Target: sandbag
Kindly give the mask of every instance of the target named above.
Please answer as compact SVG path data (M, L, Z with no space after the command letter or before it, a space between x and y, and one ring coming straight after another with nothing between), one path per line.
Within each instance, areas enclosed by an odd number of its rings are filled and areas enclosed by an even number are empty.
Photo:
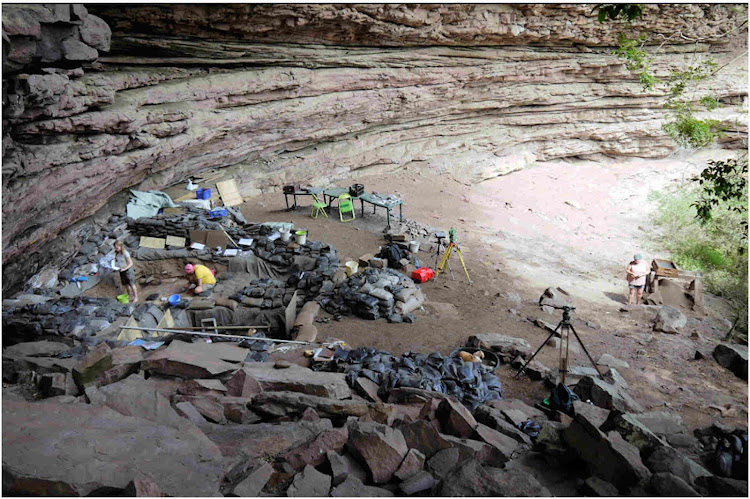
M375 297L383 301L392 303L394 298L392 294L384 289L378 288L369 292L370 295Z
M195 299L190 302L188 309L193 310L204 310L214 308L216 304L215 300L199 299Z
M320 303L313 301L305 303L300 312L298 313L293 325L296 326L308 325L312 325L320 309Z
M216 297L215 302L216 306L222 306L228 308L233 311L236 309L237 303L236 301L229 299L225 297Z
M297 334L294 339L297 341L315 342L318 332L316 326L310 324L307 324L299 326Z
M413 311L418 309L424 302L424 295L420 292L411 297L405 302L398 302L394 308L394 312L402 315L407 314Z
M419 291L415 288L405 288L394 295L397 301L402 302L406 302L414 295Z
M263 298L258 298L246 297L242 299L242 304L248 307L255 307L260 308L263 302Z

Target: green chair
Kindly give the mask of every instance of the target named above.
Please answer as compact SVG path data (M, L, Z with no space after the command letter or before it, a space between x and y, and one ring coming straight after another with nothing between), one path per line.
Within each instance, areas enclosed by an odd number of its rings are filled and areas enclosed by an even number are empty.
M349 194L341 194L338 198L338 203L340 218L341 222L347 222L351 221L355 219L355 212L353 203ZM351 218L344 218L344 213L351 213Z
M328 217L326 210L327 206L325 202L321 202L316 194L312 194L313 204L311 215L312 218L317 218L318 214L322 213L327 219Z

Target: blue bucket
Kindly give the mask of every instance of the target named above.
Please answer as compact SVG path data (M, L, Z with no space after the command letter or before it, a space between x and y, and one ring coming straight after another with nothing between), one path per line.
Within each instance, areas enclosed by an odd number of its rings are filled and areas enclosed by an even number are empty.
M168 301L171 306L175 306L180 302L181 298L179 294L172 294L168 299Z

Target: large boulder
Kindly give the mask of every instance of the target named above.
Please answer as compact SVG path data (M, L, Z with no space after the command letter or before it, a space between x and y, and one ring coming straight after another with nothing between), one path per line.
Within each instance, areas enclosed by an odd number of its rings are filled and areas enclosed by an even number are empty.
M645 464L652 473L669 473L678 477L690 485L695 485L698 478L712 475L705 468L684 456L672 447L663 446L657 449L651 453L645 461Z
M460 437L467 438L471 436L477 426L477 422L471 413L464 405L452 398L446 398L439 404L437 412L437 417L444 433Z
M191 343L175 340L166 349L153 352L142 364L142 368L147 371L188 379L196 379L213 378L226 373L234 371L239 367L237 363L243 362L247 355L247 350L228 343L213 343L209 344L201 342Z
M113 365L112 358L112 352L109 346L105 343L100 343L86 354L78 363L73 370L73 378L78 386L82 389L89 385L93 384L95 380Z
M639 404L622 388L599 379L588 376L584 376L576 385L573 391L584 401L589 400L596 406L609 410L615 409L625 412L643 412L643 407Z
M474 416L477 422L485 425L515 440L519 443L531 446L532 442L531 438L514 425L508 422L506 415L499 410L485 403L474 411Z
M679 477L667 472L668 473L656 473L652 475L649 484L656 495L666 497L701 497L692 487Z
M473 346L495 350L509 355L513 357L520 355L525 357L534 352L531 346L525 339L513 337L498 333L480 333L470 337L467 343Z
M250 471L244 479L234 487L233 494L240 497L257 497L270 479L274 472L273 468L269 463L259 460L250 466Z
M395 494L385 489L366 485L358 478L354 476L348 476L344 482L338 486L332 489L330 495L333 497L391 497Z
M352 394L351 390L346 383L344 374L325 372L318 372L292 364L289 368L281 369L274 368L274 363L251 363L244 366L243 370L258 382L264 391L281 391L296 392L334 399L341 399L350 398Z
M423 420L418 420L411 423L399 427L406 441L409 448L418 450L428 459L435 455L438 451L451 448L452 444L441 434L435 426Z
M327 453L332 451L337 452L341 451L348 440L349 434L347 427L341 428L332 428L323 431L313 439L298 446L290 449L276 458L287 463L296 471L302 470L306 466L311 465L316 467L325 462Z
M255 412L267 418L278 418L299 417L309 408L314 409L321 417L344 420L351 416L360 417L370 414L376 405L362 400L338 400L292 392L264 392L252 398L251 409Z
M519 469L509 470L489 467L485 468L475 461L471 460L467 462L443 480L438 495L445 496L504 497L525 496L551 496L550 492L537 481L531 474Z
M653 330L667 333L676 334L687 324L687 317L674 307L666 305L662 307L657 314L654 320Z
M307 465L302 472L295 475L294 479L287 491L287 497L327 497L331 488L331 477L316 470L313 466Z
M632 415L634 418L650 430L655 434L661 437L668 437L674 435L687 433L687 429L680 415L666 412L660 411L658 412L650 412Z
M659 448L668 445L665 440L655 434L638 420L634 414L627 414L613 409L609 414L607 419L599 428L605 432L616 431L629 443L639 449L645 456Z
M494 460L493 464L501 464L510 460L513 454L519 446L518 441L499 432L483 424L477 424L474 438L486 443L494 448Z
M172 496L217 496L219 491L220 480L224 474L220 450L210 442L191 433L143 418L123 415L108 407L80 404L59 405L45 402L31 403L3 401L3 424L14 431L3 431L3 490L11 495L101 495L126 488L133 479L150 479L166 494Z
M369 470L374 483L384 483L389 482L401 464L409 449L401 432L386 425L375 423L364 423L356 422L349 427L349 440L347 446L354 455L359 457Z
M642 480L649 478L650 473L641 460L638 449L627 442L615 430L605 434L597 428L581 414L576 414L574 421L563 433L564 438L570 448L586 463L593 474L612 483L621 491L626 491Z
M713 356L720 365L730 370L738 377L744 380L748 380L748 347L741 345L720 343L715 348L713 352Z

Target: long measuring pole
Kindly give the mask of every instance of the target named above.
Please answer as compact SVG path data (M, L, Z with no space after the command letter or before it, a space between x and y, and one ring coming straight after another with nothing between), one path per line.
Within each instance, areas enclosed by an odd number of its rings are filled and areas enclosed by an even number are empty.
M212 337L218 337L236 339L249 340L268 341L281 343L304 344L310 344L310 342L269 338L255 338L247 336L231 335L182 330L155 328L148 328L133 326L118 326L122 329L137 330L153 332L163 332L177 334L187 334Z

